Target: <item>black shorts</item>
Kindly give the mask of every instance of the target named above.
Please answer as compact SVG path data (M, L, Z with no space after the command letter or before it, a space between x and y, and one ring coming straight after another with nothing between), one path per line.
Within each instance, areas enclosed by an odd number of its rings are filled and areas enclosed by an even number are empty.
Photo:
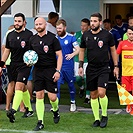
M19 82L21 82L25 84L26 86L28 78L30 73L31 67L26 66L26 64L22 63L12 63L10 64L12 79L12 81Z
M56 69L54 68L48 68L46 69L42 68L34 67L33 74L33 78L35 91L47 90L49 92L54 93L58 93L57 84L57 82L54 82L52 76L53 78L53 76L56 71Z
M106 89L108 88L108 84L110 69L110 67L106 66L105 67L97 68L92 68L92 69L88 67L87 66L86 73L86 83L87 87L86 89L90 91L94 91L98 89L98 87L101 87Z

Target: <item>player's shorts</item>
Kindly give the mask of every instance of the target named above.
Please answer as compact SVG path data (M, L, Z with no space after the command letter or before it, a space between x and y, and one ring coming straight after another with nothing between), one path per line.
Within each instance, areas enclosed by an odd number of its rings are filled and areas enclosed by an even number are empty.
M93 68L92 69L87 67L86 72L86 80L87 88L85 89L92 91L94 91L98 89L98 87L101 87L106 89L108 88L108 84L110 69L110 67Z
M67 83L71 82L75 82L76 80L75 76L74 75L74 70L61 70L60 79L58 81L59 83L64 84L64 81L68 82Z
M10 65L6 65L8 78L9 82L9 84L12 80L11 68Z
M25 84L26 86L28 78L30 73L31 67L26 66L26 64L22 63L12 63L10 64L12 79L12 81L19 82L21 82Z
M56 71L56 69L54 68L47 68L47 69L36 67L34 66L33 74L33 78L35 91L38 91L45 90L52 93L56 93L54 94L58 93L57 84L58 83L53 81L53 76Z
M122 79L122 85L128 92L133 91L133 76L122 76L121 81Z
M75 62L74 64L75 76L79 76L78 72L79 68L79 62ZM86 68L88 63L84 63L83 67L84 69L84 74L85 76Z
M29 77L28 76L28 81L32 81L33 79L33 74L32 74L34 66L32 66Z

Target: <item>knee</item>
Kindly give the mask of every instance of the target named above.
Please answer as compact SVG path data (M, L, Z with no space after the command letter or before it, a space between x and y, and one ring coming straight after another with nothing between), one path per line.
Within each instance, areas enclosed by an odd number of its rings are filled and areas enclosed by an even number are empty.
M105 93L102 91L99 92L99 97L102 98L105 96Z
M36 98L39 99L43 99L44 97L44 91L39 91L37 92L36 93Z

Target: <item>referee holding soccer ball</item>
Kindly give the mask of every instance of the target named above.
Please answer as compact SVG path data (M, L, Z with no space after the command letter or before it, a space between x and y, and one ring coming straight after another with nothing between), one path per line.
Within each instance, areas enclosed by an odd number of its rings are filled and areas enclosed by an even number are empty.
M3 54L2 59L0 62L0 72L2 72L2 67L4 67L4 65L11 51L11 62L10 64L11 72L10 74L12 78L12 81L9 81L14 85L15 91L12 107L8 112L7 110L7 117L9 118L10 122L14 123L15 121L15 113L16 113L21 102L23 100L24 103L26 107L26 111L23 116L24 117L29 117L33 115L33 112L30 101L30 96L28 91L26 87L27 81L28 78L30 73L31 67L29 67L24 63L23 58L24 53L30 48L29 45L29 40L31 36L33 36L32 32L25 28L26 21L25 18L24 14L20 13L16 13L14 17L14 26L15 30L14 30L7 35L7 37L5 49Z
M35 51L38 55L38 60L36 64L34 65L33 78L34 82L34 86L36 93L36 109L38 120L37 124L34 130L35 132L44 128L44 119L43 121L44 114L44 110L45 108L44 103L44 99L45 93L44 89L48 92L48 96L51 104L52 105L53 119L55 124L59 122L60 118L58 104L58 100L57 95L58 91L57 86L57 81L60 77L60 71L62 64L62 53L60 44L58 40L53 33L50 32L45 29L46 27L46 22L44 18L40 17L38 17L35 21L35 27L38 33L33 36L30 40L31 49Z

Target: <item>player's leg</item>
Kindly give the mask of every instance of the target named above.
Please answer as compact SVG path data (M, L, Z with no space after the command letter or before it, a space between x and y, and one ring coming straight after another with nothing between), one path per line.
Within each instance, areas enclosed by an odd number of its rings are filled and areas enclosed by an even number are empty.
M84 102L86 104L90 103L90 92L87 88L86 90L86 94ZM84 82L85 86L84 84L85 88L87 87L86 84L86 76L84 76Z
M101 74L98 79L98 87L99 101L101 106L102 112L102 116L100 124L100 127L103 128L107 126L108 119L107 112L108 103L108 99L106 95L106 90L108 86L109 74L110 73L103 73L105 74Z
M32 66L28 80L27 84L27 88L30 94L30 100L33 101L32 93L33 89L33 82L32 84L33 76L33 68L35 67Z
M74 79L75 81L74 76L74 70L66 70L64 73L64 78L68 85L70 96L70 103L71 101L70 111L72 112L76 111L76 103L75 99L76 93L76 89L74 83Z
M133 86L132 88L133 84L133 78L129 76L122 76L121 80L122 82L122 87L124 87L132 96L132 90ZM126 106L126 112L131 114L132 115L133 115L132 106L133 105L129 104Z
M48 92L48 96L52 107L53 117L54 122L56 125L59 121L60 119L59 110L59 106L58 108L59 101L56 93L54 93Z
M40 68L38 69L37 67L37 70L34 66L34 72L33 74L34 78L34 82L33 80L34 84L34 88L36 92L36 109L37 117L38 121L36 127L35 126L34 131L38 131L44 128L44 116L45 108L44 99L45 93L44 89L46 88L46 84L44 78L45 74L46 74L44 70Z
M14 94L15 84L15 82L13 81L9 83L7 88L6 101L6 110L9 110L10 109L10 105Z
M9 118L10 122L13 122L11 123L15 122L15 116L14 116L17 111L20 104L23 98L23 89L25 85L23 84L25 83L17 82L16 81L15 90L15 96L14 94L12 109L10 109L7 113L7 117Z
M35 126L34 131L38 131L44 128L44 119L43 121L44 117L45 106L44 103L44 90L38 90L40 91L36 90L36 110L38 121L36 127Z
M93 78L91 81L90 78L88 76L90 75L86 74L86 85L87 85L86 89L90 91L91 101L90 99L91 105L91 106L94 117L95 120L93 124L93 127L97 127L100 126L100 122L99 109L98 93L97 86L97 78Z
M81 99L84 95L84 86L82 81L82 77L80 76L79 76L78 72L79 66L79 62L75 62L74 67L76 79L76 82L79 88L79 96Z
M15 82L13 81L12 80L11 68L10 65L6 65L8 78L9 82L7 89L6 102L6 110L9 110L10 108L10 104L13 98L14 93L15 89Z

